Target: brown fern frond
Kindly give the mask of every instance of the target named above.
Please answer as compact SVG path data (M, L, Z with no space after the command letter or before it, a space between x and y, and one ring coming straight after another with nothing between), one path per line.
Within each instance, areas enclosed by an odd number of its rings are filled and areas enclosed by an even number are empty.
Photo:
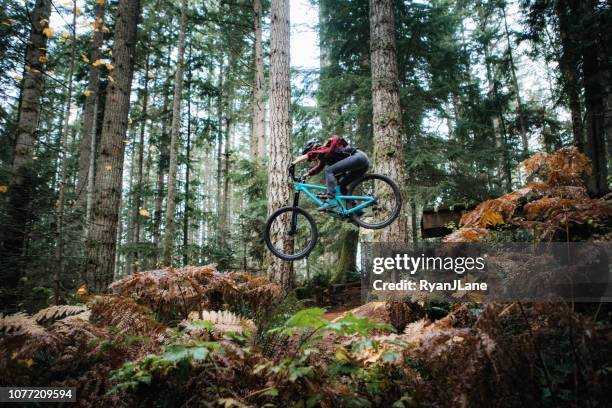
M45 332L44 328L38 324L34 318L25 313L15 313L17 314L2 316L0 313L0 333L5 334L22 334L34 336L39 335Z
M584 154L580 152L574 147L563 148L551 154L545 153L538 153L522 162L521 165L524 169L527 177L537 176L549 186L566 185L583 185L582 176L585 174L591 174L592 168L590 159Z
M33 317L35 321L41 324L48 323L70 316L77 315L85 312L89 309L85 306L69 305L54 305L41 310L36 313Z
M157 336L161 334L165 331L165 326L160 323L155 319L151 310L147 307L139 304L131 298L119 296L100 296L92 300L90 304L91 314L90 319L94 322L107 326L112 326L116 327L125 333L133 335L146 335Z
M203 320L212 323L212 329L214 333L221 335L228 332L241 333L247 332L254 334L257 329L252 320L246 319L231 312L226 310L222 311L203 311L199 312L195 311L189 313L188 318L179 324L180 327L187 327L193 320Z
M280 297L280 288L265 278L256 278L244 273L224 273L217 271L213 265L200 267L188 266L179 269L169 268L136 273L114 283L110 286L122 296L128 296L147 306L157 313L162 321L169 321L179 316L186 318L189 310L222 309L228 306L239 312L251 312L271 307Z
M474 228L464 227L459 230L452 233L444 237L443 242L448 243L474 242L480 241L490 235L490 231L484 228Z

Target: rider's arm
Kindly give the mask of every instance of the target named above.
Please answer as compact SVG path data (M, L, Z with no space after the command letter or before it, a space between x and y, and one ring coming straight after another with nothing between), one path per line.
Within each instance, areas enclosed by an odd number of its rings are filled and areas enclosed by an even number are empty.
M307 177L309 177L317 174L320 173L325 166L321 160L318 160L316 165L309 170L306 174Z
M293 161L292 164L295 165L296 165L309 159L307 154L303 154L305 155L300 156Z

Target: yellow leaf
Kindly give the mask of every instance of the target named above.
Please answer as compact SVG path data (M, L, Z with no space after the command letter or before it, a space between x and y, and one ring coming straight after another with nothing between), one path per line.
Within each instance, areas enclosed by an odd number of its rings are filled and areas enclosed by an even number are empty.
M88 292L85 284L84 284L80 286L76 292L77 297L81 297L85 295L87 295Z
M96 0L96 4L101 6L105 4L105 0Z
M112 169L112 165L108 164L105 166L105 170L107 171L111 171Z
M69 37L69 33L67 31L63 31L61 34L62 41L63 40L67 40Z
M33 359L29 358L31 359L28 359L24 360L24 365L28 366L26 367L31 367L33 364Z
M109 82L113 83L115 82L113 77L109 75L108 77L109 81Z
M152 72L148 72L147 74L147 78L150 79L154 79L155 77L155 76Z
M0 193L6 193L8 191L8 187L5 185L0 185Z
M105 63L104 62L102 59L98 59L96 60L91 64L96 67Z
M42 56L40 56L38 60L39 60L40 63L44 63L48 61L48 57L44 55Z
M154 145L150 146L148 150L150 151L148 152L155 153L157 150L156 146L152 146Z
M80 15L81 14L81 10L78 6L76 7L75 7L74 11L76 15Z
M88 97L92 95L92 91L90 90L86 90L82 93L87 97Z
M142 208L140 209L139 210L139 214L144 217L148 217L150 216L150 212L147 210Z
M106 26L103 26L102 30L104 34L105 33L110 33L110 29Z
M50 27L45 27L47 28L43 29L42 33L49 38L53 38L55 35L55 31Z
M81 57L80 57L83 62L88 63L89 63L89 58L85 55L81 55Z
M13 78L15 78L15 80L20 81L24 78L21 77L23 76L17 75Z
M39 21L41 26L49 25L48 24L49 20L45 18L44 18Z
M114 66L110 63L109 63L105 64L105 65L107 69L108 70L110 71L114 69Z

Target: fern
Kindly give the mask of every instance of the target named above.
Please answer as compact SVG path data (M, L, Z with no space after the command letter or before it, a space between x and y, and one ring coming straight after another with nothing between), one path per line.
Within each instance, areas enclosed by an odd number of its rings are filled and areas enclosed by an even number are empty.
M122 296L130 297L152 309L162 320L168 322L179 316L186 318L190 310L216 310L223 309L226 304L239 313L266 314L280 299L280 288L265 278L256 278L244 273L223 273L216 270L212 265L202 267L187 266L179 269L168 268L136 273L114 283L110 286Z
M25 313L18 313L4 316L0 314L0 333L7 334L23 334L33 336L39 335L45 332L45 329L37 323L35 319Z
M180 323L178 327L185 327L188 334L197 334L203 331L211 331L218 335L222 335L226 333L232 332L237 334L241 334L247 332L253 334L258 330L255 325L251 320L243 318L229 311L203 311L201 312L190 312L187 319Z
M49 323L66 317L80 314L89 310L86 306L60 305L54 305L41 310L36 313L33 317L35 321L41 324L45 323Z

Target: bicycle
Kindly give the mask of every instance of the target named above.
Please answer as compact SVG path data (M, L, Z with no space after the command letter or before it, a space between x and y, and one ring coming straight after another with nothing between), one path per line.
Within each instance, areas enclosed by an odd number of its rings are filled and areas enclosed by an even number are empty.
M312 215L299 205L301 192L305 194L317 207L323 204L323 194L328 188L324 186L305 183L305 177L295 177L295 166L291 165L289 169L289 177L290 183L294 183L295 187L292 205L280 208L273 212L266 222L264 233L264 240L269 250L276 256L284 260L293 261L301 259L309 255L316 244L318 237L318 230ZM342 178L338 180L334 197L338 204L333 210L326 210L324 214L350 222L367 229L379 229L388 226L398 217L401 207L401 197L400 190L394 181L385 175L371 173L364 175L349 185L344 195L341 188ZM285 235L287 239L275 239L284 244L283 248L279 248L274 245L272 236ZM314 194L315 190L322 194Z

